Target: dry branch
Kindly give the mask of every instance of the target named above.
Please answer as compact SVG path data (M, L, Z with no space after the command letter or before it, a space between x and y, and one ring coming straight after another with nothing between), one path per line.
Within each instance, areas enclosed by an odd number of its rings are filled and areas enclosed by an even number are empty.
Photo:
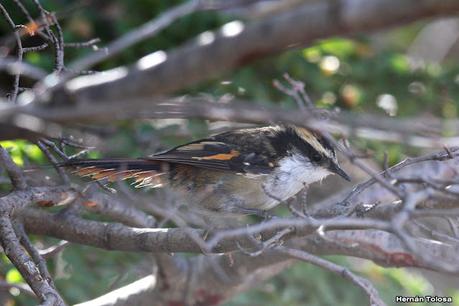
M427 240L410 237L412 243L408 246L402 237L409 232L402 232L399 227L404 222L393 217L406 218L406 213L414 214L418 211L412 203L410 210L406 212L406 203L392 204L395 197L389 190L379 188L371 179L358 193L351 193L343 210L341 202L334 202L317 211L318 215L327 215L327 219L302 218L282 219L275 219L240 229L228 230L214 234L207 234L206 248L189 237L192 231L196 236L205 237L204 230L185 228L164 229L131 228L122 224L104 223L82 219L78 216L68 215L64 217L37 210L26 210L20 215L28 232L45 235L103 248L130 251L159 252L233 252L242 249L252 251L250 256L235 252L239 269L260 273L261 280L272 275L276 269L269 270L277 265L284 267L292 263L276 255L269 247L276 246L281 239L288 247L314 254L339 254L369 259L385 266L419 267L456 274L458 269L455 253L455 247L450 240L448 244L433 244ZM458 164L456 149L449 150L403 162L399 165L385 170L391 173L391 178L421 175L440 181L449 182ZM224 300L240 289L248 280L241 275L234 278L234 288L221 279L217 281L214 277L220 277L233 273L228 262L216 259L224 272L213 272L212 276L200 280L200 284L213 283L213 287L208 285L206 293ZM344 217L349 213L349 208L364 203L373 203L381 201L368 215L378 211L379 207L392 205L391 214L379 220ZM109 294L111 296L127 295L120 300L118 305L125 305L137 301L148 301L147 297L157 297L158 284L139 291L126 291L122 288ZM420 208L435 207L436 214L442 208L447 200L454 206L458 198L436 191L443 196L430 197L416 204ZM211 267L208 254L203 266L194 272L199 275ZM186 269L176 274L179 283L187 283ZM404 182L405 191L416 190L417 182ZM177 291L161 292L164 298L175 300ZM200 289L191 290L189 302L195 300ZM258 252L260 244L264 247L262 252ZM95 305L104 305L97 303L103 300L94 300ZM278 236L284 230L288 230L285 235ZM437 207L434 201L438 201L442 204ZM220 286L226 286L227 291L223 291ZM49 220L46 224L41 223L43 219ZM200 261L202 257L197 257L193 260ZM420 188L420 195L425 192ZM420 257L419 250L423 253Z
M186 227L179 218L165 218L176 223L177 228L160 228L154 219L131 203L92 191L79 193L68 186L50 187L31 187L26 184L24 175L0 147L0 158L12 183L13 191L0 198L0 241L7 255L42 301L48 304L62 305L63 301L53 287L44 260L21 230L23 224L27 232L55 237L100 248L151 253L191 252L203 254L182 262L166 257L155 282L149 277L107 295L119 305L199 304L216 304L249 287L274 275L292 263L285 255L309 261L340 273L364 289L372 302L383 304L371 286L349 272L311 255L334 254L365 258L386 266L418 267L458 275L459 269L456 253L459 241L455 223L449 219L448 231L431 226L426 218L438 218L457 211L458 184L457 180L458 158L457 148L446 149L442 152L406 161L381 173L375 172L348 150L343 153L372 177L339 201L328 199L323 207L313 209L311 215L300 214L294 218L279 218L241 228L212 232ZM406 0L402 2L394 0L331 0L308 2L276 13L262 20L251 22L233 21L214 33L207 32L182 47L167 52L159 51L139 60L135 65L68 80L74 74L70 73L61 78L51 74L32 91L20 96L23 106L8 106L2 102L3 118L15 119L1 125L16 127L5 134L22 134L37 138L39 130L27 125L16 129L18 115L38 117L45 126L51 121L61 123L101 122L105 120L143 118L185 118L196 117L261 123L282 121L329 131L346 128L349 134L355 133L355 128L380 130L403 139L429 140L433 147L446 139L435 138L441 131L442 123L436 120L426 128L425 122L414 126L413 121L377 120L371 116L338 115L314 110L299 82L286 78L293 91L281 84L276 85L297 100L302 112L276 109L264 109L235 103L227 104L203 101L193 104L156 98L199 83L268 55L307 44L319 38L381 29L424 18L448 15L459 12L459 2L451 0ZM168 12L116 41L110 47L113 55L136 42L152 35L178 18L203 7L204 2L191 1ZM41 33L55 50L55 72L65 71L63 59L64 42L61 28L55 17L44 9L38 0L34 0L44 25ZM69 210L56 214L29 208L35 203L40 206L55 205L73 201L78 196L78 204L121 223L86 220ZM22 48L19 34L14 32L19 48L18 63L2 63L15 74L13 97L19 92L19 75L33 71L19 61L26 49ZM100 51L77 63L76 69L92 65L106 58L106 54ZM17 28L1 4L0 9L12 28ZM45 146L46 139L39 144L51 161L56 161ZM108 300L103 298L87 302L87 305L103 305ZM159 215L167 217L175 213L171 210ZM48 45L33 47L39 51ZM59 246L48 253L57 252Z
M143 58L136 64L128 68L120 67L111 71L75 79L66 84L66 90L72 101L97 101L158 96L174 92L213 78L223 73L267 56L283 51L288 48L304 46L317 39L338 35L372 31L431 17L451 15L459 12L459 2L452 0L445 0L440 2L433 0L407 0L403 1L391 0L368 1L364 0L341 0L337 1L314 1L256 22L248 23L235 21L223 26L220 30L214 33L206 33L182 47L171 51L158 51ZM68 99L59 100L58 96L50 95L49 99L56 103L66 103Z
M458 142L458 137L439 137L445 123L437 118L427 118L421 122L416 118L399 118L383 117L367 114L359 114L343 111L338 114L324 110L302 111L285 109L278 107L267 107L255 102L235 100L230 103L221 103L200 98L183 97L170 99L134 99L123 101L116 100L110 101L101 101L88 107L85 103L74 107L45 107L38 105L30 105L20 108L14 107L15 113L21 113L42 119L43 127L28 126L27 121L22 121L23 128L9 127L8 132L0 132L0 139L18 135L28 139L36 134L45 134L56 129L47 129L45 122L53 121L60 124L95 123L101 123L114 122L112 120L170 118L196 118L264 124L268 122L277 122L290 123L300 126L308 126L346 136L354 136L375 140L402 143L412 146L419 147L437 148L444 145L451 146ZM454 127L459 127L458 121L450 120L447 126ZM23 129L29 127L30 131ZM129 108L125 109L128 102Z
M44 304L49 305L63 306L65 303L53 286L52 280L48 272L44 261L25 235L20 224L16 225L17 229L16 233L13 224L13 217L26 207L36 202L49 204L63 202L61 191L51 195L40 193L38 190L27 186L23 173L14 163L4 149L0 145L0 164L5 168L14 189L9 195L0 198L0 243L6 255L18 270L36 295Z
M350 270L328 261L303 251L282 247L275 248L285 254L291 257L316 265L332 272L340 276L349 280L355 284L363 290L367 295L369 297L370 305L381 306L386 305L380 297L378 292L369 281L352 273Z
M202 252L201 246L189 238L189 229L141 229L130 228L121 224L112 224L80 219L81 218L74 216L63 217L36 210L23 211L26 228L34 233L49 235L74 242L84 243L103 248L135 251L166 252ZM260 235L262 239L268 239L277 233L279 229L291 227L295 229L295 236L306 236L315 232L319 227L327 231L342 229L355 229L370 228L391 231L389 224L372 219L345 218L341 219L332 219L332 217L347 215L351 206L347 204L342 208L342 202L324 205L317 210L312 214L324 218L326 215L328 219L301 218L281 219L276 219L244 228L224 231L213 235L208 235L207 243L210 250L220 252L226 252L238 249L234 239L250 235ZM413 174L420 170L425 175L433 174L434 170L436 179L443 178L447 180L451 174L450 169L458 164L457 157L448 161L442 161L448 153L444 152L431 155L418 160L422 167L415 163L403 163L404 167L395 166L389 170L395 175L403 169L405 173ZM394 205L393 214L397 212L396 205L391 204L394 200L394 196L386 190L373 186L361 194L355 195L349 198L350 203L372 203L380 200L386 205ZM239 241L242 246L249 247L253 244L248 239L246 242ZM114 201L105 196L98 199L97 202ZM205 231L194 229L197 235L203 236ZM44 218L51 221L44 224L39 221ZM455 204L455 198L448 197L451 202ZM429 201L432 206L435 198ZM93 233L105 233L101 236ZM383 220L391 220L389 216ZM444 202L445 198L438 199ZM420 208L424 204L420 203Z

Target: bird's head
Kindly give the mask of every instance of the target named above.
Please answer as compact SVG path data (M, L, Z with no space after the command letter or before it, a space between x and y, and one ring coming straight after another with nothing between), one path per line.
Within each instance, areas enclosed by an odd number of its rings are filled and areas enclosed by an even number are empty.
M334 146L319 132L304 128L290 125L285 126L281 126L279 130L279 139L282 139L282 143L284 143L285 153L293 156L300 157L310 166L308 167L317 172L318 176L323 177L329 174L336 174L349 181L350 181L349 175L339 166Z

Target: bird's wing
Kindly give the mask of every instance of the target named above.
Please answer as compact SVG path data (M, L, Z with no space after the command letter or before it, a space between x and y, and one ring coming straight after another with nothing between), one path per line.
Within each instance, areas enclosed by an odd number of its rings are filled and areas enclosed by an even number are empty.
M159 161L165 161L173 163L189 165L201 168L215 170L230 171L240 173L261 174L265 174L270 172L274 166L274 163L270 161L268 157L261 153L246 149L244 150L236 145L219 141L209 138L182 145L162 153L151 155L148 159Z

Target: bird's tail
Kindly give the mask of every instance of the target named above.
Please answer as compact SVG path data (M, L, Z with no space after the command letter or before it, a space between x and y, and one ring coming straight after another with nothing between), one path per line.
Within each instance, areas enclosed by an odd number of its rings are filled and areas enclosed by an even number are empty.
M162 184L160 176L168 170L168 163L146 159L81 159L79 160L70 160L58 165L65 168L74 169L73 173L81 177L88 177L94 180L102 180L106 179L110 182L121 180L132 179L136 187L144 187L148 186L153 187L157 187Z

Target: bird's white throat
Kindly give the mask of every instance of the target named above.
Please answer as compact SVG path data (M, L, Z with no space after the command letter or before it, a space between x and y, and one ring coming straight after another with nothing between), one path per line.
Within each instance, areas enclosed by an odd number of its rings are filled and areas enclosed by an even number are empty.
M313 165L307 158L299 154L294 154L284 158L279 161L279 165L273 173L268 176L264 184L267 193L280 200L285 200L296 194L306 186L323 179L331 173L328 170L322 167Z

